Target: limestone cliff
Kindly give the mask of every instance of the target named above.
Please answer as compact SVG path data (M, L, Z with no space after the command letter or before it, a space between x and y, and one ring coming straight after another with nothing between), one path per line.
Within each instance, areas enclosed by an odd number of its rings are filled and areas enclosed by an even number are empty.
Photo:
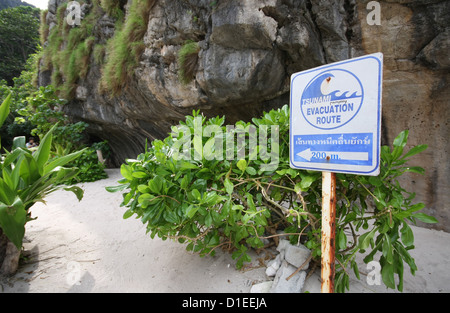
M328 63L376 52L383 52L385 60L383 94L383 131L382 144L389 144L402 129L410 129L410 145L429 144L429 150L414 158L414 163L426 169L426 176L410 175L403 181L427 204L428 212L441 220L437 228L450 231L448 146L448 121L449 35L450 2L433 0L380 0L380 25L369 25L367 17L373 10L367 7L368 1L342 0L132 0L110 1L80 1L82 13L81 25L91 23L91 27L87 29L84 54L85 65L68 87L69 104L63 109L74 119L89 122L91 134L109 141L117 164L142 152L145 140L165 137L171 126L194 109L200 109L206 116L225 115L229 123L240 119L247 120L269 109L289 103L289 81L292 73ZM140 24L145 23L141 38L133 33L131 40L137 40L128 53L136 56L136 64L127 66L118 89L114 90L105 78L106 65L115 55L114 46L111 42L119 30L127 27L127 22L140 2L145 3L145 9L137 10L141 15ZM46 21L49 33L46 45L60 51L71 44L69 36L71 30L60 23L67 13L59 9L68 1L50 0ZM62 68L60 72L44 55L39 80L42 85L53 83L67 84L69 78ZM180 79L179 54L187 42L194 43L196 48L191 54L189 75L186 80ZM52 42L52 28L59 28L66 36L55 46ZM115 74L126 67L112 67ZM116 2L115 8L106 4Z

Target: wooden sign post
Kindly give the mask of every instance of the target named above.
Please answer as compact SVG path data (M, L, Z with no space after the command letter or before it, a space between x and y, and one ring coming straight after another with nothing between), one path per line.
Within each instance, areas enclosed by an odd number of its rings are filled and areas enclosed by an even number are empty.
M321 250L322 254L321 263L321 277L322 281L321 288L321 293L334 293L335 261L335 231L336 201L336 177L335 173L329 172L322 172L322 229Z

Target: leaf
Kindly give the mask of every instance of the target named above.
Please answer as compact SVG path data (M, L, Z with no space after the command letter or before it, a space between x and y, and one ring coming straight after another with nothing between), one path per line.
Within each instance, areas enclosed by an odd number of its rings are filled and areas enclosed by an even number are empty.
M141 184L143 185L138 185L137 189L138 189L139 192L144 193L149 193L150 191L150 187L149 189L148 185L147 185Z
M193 197L195 198L193 199L200 200L201 200L201 196L200 192L196 189L193 189L191 192Z
M7 153L5 156L5 158L2 164L4 168L8 166L16 160L20 156L25 153L30 153L20 148L16 148L18 149L14 149L11 153ZM19 161L15 163L16 165L20 162Z
M428 147L428 145L419 145L410 149L401 159L405 159L421 152L425 151Z
M121 175L125 178L130 181L134 180L133 179L131 168L131 166L126 164L122 164L121 168L120 169Z
M243 173L247 167L247 163L245 159L242 159L237 162L237 166Z
M371 230L371 231L364 234L359 237L359 248L365 250L369 247L370 243L370 242L373 238L376 229L375 228Z
M23 161L22 159L19 159L17 163L15 165L13 170L12 171L11 176L12 184L12 188L13 190L17 189L20 177L20 168Z
M24 136L17 136L19 137L15 137L13 140L12 150L14 150L18 148L21 148L26 149L26 140Z
M133 215L135 213L130 209L126 211L123 215L123 219L127 219Z
M381 159L389 164L391 164L392 160L392 157L390 153L390 148L387 146L382 146L381 149Z
M410 172L417 173L422 175L425 174L425 169L421 168L423 167L416 166L414 167L410 167L406 168L406 172Z
M215 234L216 235L212 236L207 245L209 246L207 247L213 247L217 246L220 242L220 238L219 235Z
M12 93L10 92L8 96L5 99L0 106L0 127L1 127L8 116L10 112L10 105Z
M205 225L206 227L210 227L212 223L212 219L211 212L208 212L205 218Z
M407 142L408 136L409 135L409 131L408 130L404 130L394 139L393 146L395 147L399 147L404 148Z
M403 269L404 271L403 261L400 255L398 254L396 254L394 260L394 272L398 274L399 279L399 283L397 286L398 291L402 292L403 290Z
M308 174L300 172L301 179L300 185L301 189L303 192L308 191L309 188L318 178L317 174Z
M105 187L106 191L111 192L109 193L113 193L124 190L125 189L128 187L128 184L124 184L117 186L113 186Z
M423 213L417 213L410 216L417 219L425 223L434 224L434 223L438 223L438 220L434 217L427 215Z
M213 150L213 149L215 146L215 137L211 137L205 144L203 148L203 154L206 160L213 160L215 156Z
M296 184L295 183L294 189L296 193L302 192L301 191L301 184L300 182Z
M86 149L87 148L80 150L65 156L60 157L53 160L51 162L44 166L43 174L45 175L51 171L55 168L59 166L63 166L68 163L76 159L81 156L81 155ZM121 167L121 171L122 173L122 169Z
M221 197L217 195L215 191L211 192L208 192L204 198L204 202L210 206L213 206L217 204L221 199Z
M166 207L166 209L163 214L164 219L170 223L175 224L177 224L179 222L178 215L173 211Z
M147 207L149 202L155 200L156 200L160 199L158 198L155 199L155 196L151 194L147 193L143 193L145 194L141 194L138 199L138 203L140 204L145 208Z
M408 208L410 209L400 211L400 212L395 214L396 217L402 219L402 218L406 218L410 216L415 212L423 209L426 206L422 203L418 203Z
M376 187L378 187L382 185L383 183L381 179L377 176L370 176L368 180L370 184L371 184Z
M233 205L231 209L234 211L241 211L245 208L241 205Z
M416 267L415 261L404 247L398 242L394 242L393 246L401 257L410 267L411 274L414 275L416 270L417 270L417 265Z
M178 164L181 164L179 165L181 169L198 169L198 166L194 164L187 161L184 161Z
M80 201L81 201L84 195L84 191L80 187L74 186L70 187L64 188L64 190L73 192L76 196L79 202Z
M234 186L232 182L227 178L226 178L224 182L224 185L227 193L230 195L234 192L233 191Z
M360 280L359 270L358 267L357 263L353 260L352 259L351 265L356 277L357 277L358 280Z
M403 222L403 226L401 230L401 239L403 243L406 247L411 246L414 244L414 236L412 231L408 224L404 223Z
M384 234L384 238L382 246L382 253L388 263L391 264L393 263L393 249L391 244L390 237L386 234Z
M347 238L345 234L343 229L342 228L339 232L338 237L338 245L340 250L342 250L346 249L347 245Z
M280 170L276 171L276 173L282 176L283 174L284 176L287 171L287 169L282 169L284 170Z
M182 179L180 185L181 189L186 189L188 186L190 181L189 176L190 175L185 175Z
M44 175L44 166L47 162L49 158L52 141L53 136L52 134L57 125L56 123L45 135L36 151L33 155L33 156L36 161L37 165L40 175Z
M248 174L252 175L252 176L257 174L256 168L255 170L254 168L249 166L249 168L248 166L245 170Z
M15 198L15 191L11 190L11 189L5 181L0 177L0 203L2 202L7 205L11 205L13 202Z
M3 168L2 173L3 179L5 184L12 190L14 190L15 189L13 180L12 179L10 173L9 175L9 170L7 168Z
M162 187L163 182L160 176L156 176L148 182L148 185L153 193L158 194L160 194Z
M9 206L3 203L0 203L0 226L5 234L12 243L20 250L22 246L22 243L25 231L25 227L27 211L26 212L25 207L22 201L18 196L16 198L12 205Z
M381 270L382 278L382 279L386 286L392 289L396 289L395 288L394 267L393 264L388 263L384 263Z
M189 206L187 211L186 213L187 217L192 218L198 210L201 207L192 205L190 206Z
M202 136L199 136L194 133L193 141L194 151L194 160L201 160L203 157L203 153ZM199 126L198 126L200 130L202 130L201 121ZM194 123L197 125L199 124L199 123Z
M395 138L393 144L394 147L392 155L393 160L395 160L400 157L403 153L403 150L407 142L408 135L409 131L407 130L403 131Z
M148 176L147 173L146 173L142 171L134 171L132 174L133 177L138 178L144 178Z

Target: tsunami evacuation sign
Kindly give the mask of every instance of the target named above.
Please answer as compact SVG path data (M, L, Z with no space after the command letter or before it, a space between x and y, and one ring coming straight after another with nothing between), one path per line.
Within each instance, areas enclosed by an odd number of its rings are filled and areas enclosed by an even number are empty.
M380 141L383 55L378 53L326 65L313 69L293 74L291 78L290 119L290 166L294 168L375 176L379 174L380 156Z

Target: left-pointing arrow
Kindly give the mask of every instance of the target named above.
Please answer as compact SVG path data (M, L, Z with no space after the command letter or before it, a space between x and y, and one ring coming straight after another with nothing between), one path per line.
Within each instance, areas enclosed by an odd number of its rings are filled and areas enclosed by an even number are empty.
M313 154L310 148L309 148L305 150L304 150L297 154L299 156L302 158L308 160L306 161L310 161L313 155Z

